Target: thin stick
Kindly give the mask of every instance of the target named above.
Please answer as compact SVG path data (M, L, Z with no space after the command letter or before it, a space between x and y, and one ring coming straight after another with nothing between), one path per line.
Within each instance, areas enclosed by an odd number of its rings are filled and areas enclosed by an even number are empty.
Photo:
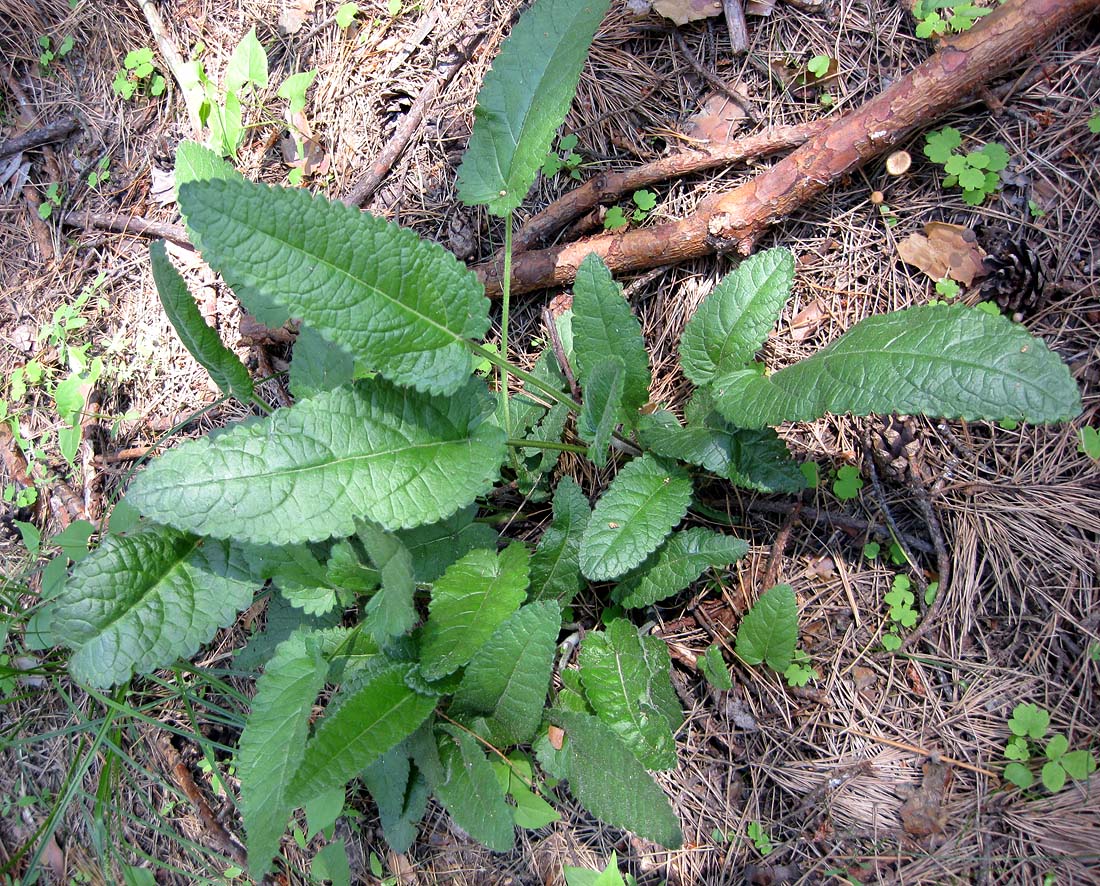
M382 150L363 176L355 183L342 202L350 206L361 206L373 196L422 123L428 109L440 93L446 88L469 59L485 35L483 31L472 35L453 62L444 67L436 78L424 87Z
M194 247L190 242L183 227L168 223L151 221L135 215L130 217L85 211L70 211L63 214L61 224L85 230L102 230L168 240L183 248L194 251Z
M0 159L4 158L41 145L63 140L80 125L75 118L67 117L46 125L29 130L0 143Z
M547 330L555 356L561 369L567 380L573 398L577 401L581 401L581 394L572 368L566 355L559 331L551 311L548 307L544 307L542 313L544 324Z

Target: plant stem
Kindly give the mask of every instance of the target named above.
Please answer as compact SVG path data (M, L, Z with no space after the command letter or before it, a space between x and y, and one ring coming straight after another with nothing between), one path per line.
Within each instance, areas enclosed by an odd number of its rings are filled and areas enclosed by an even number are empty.
M515 439L508 439L505 445L515 448L534 448L576 453L582 455L586 455L588 451L587 447L557 441L537 440Z
M531 374L514 366L500 355L471 341L466 341L467 345L474 354L521 380L527 385L540 391L553 400L566 406L573 412L579 414L581 410L581 405L547 383L542 381Z
M508 356L508 335L512 250L513 211L509 210L505 219L505 236L501 310L501 336L500 353L506 364ZM502 423L506 436L512 438L509 402L509 378L506 366L499 366L501 398Z

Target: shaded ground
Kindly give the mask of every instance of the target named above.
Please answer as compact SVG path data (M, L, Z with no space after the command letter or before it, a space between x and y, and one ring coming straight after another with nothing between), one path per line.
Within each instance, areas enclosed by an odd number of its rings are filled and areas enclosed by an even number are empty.
M559 883L561 865L602 863L613 848L643 883L837 882L982 883L1098 882L1100 774L1057 793L1004 791L998 777L1011 709L1025 700L1044 706L1075 748L1089 746L1100 726L1097 591L1100 470L1077 450L1077 428L1096 421L1100 319L1100 177L1095 162L1100 142L1085 123L1100 105L1100 41L1092 25L1046 47L998 92L1004 101L969 104L949 119L975 145L998 140L1012 157L1004 190L978 210L941 186L913 140L914 170L891 179L878 161L777 227L762 246L788 245L799 262L795 295L764 355L777 366L814 351L864 316L932 299L932 282L896 258L895 243L933 219L990 228L1029 245L1050 283L1042 302L1022 305L1024 322L1067 359L1085 394L1085 413L1072 427L1015 429L917 420L893 428L913 440L850 502L838 501L826 484L804 496L803 507L838 519L788 521L789 502L715 486L704 495L754 547L745 561L648 615L671 645L685 714L679 768L661 779L684 822L685 849L670 854L594 823L565 803L566 822L525 836L511 856L489 856L430 811L417 847L405 858L387 857L369 801L348 798L363 817L337 829L348 841L354 878L367 883L370 851L412 883ZM1 140L21 129L21 106L35 124L73 114L81 125L70 139L0 168L0 368L6 375L34 358L62 373L63 348L36 333L98 279L66 341L105 359L73 466L57 450L58 415L42 389L4 393L26 439L40 441L41 504L3 514L4 605L20 622L38 587L12 519L31 520L51 535L69 518L63 487L97 520L124 483L135 459L181 421L187 437L242 417L239 408L214 404L216 392L173 335L151 287L145 238L57 226L65 209L178 223L162 178L190 127L179 95L121 100L110 86L129 49L156 45L143 12L129 3L0 0ZM158 869L157 882L222 882L240 833L227 766L250 682L238 671L208 679L177 673L141 683L126 702L141 713L105 722L105 707L66 682L61 653L36 653L45 673L27 684L0 683L5 763L0 768L0 865L31 843L44 878L60 882L118 882L123 862ZM395 17L378 0L345 33L333 21L336 3L318 3L292 35L280 29L280 12L305 3L183 1L161 7L167 37L186 57L201 41L208 70L220 72L233 46L253 25L270 52L273 85L262 102L281 113L274 87L290 73L318 70L306 112L328 167L308 184L332 197L346 194L462 38L483 29L484 42L433 106L368 208L445 244L472 262L489 257L503 240L495 221L456 202L453 175L468 137L474 97L516 3L408 2ZM682 46L657 16L635 16L617 1L602 29L565 131L578 133L584 173L635 164L690 143L684 124L712 92L698 65L748 94L761 128L823 117L822 93L841 111L875 94L929 53L904 8L889 2L844 3L814 12L781 5L768 18L750 18L751 59L732 59L721 18L684 26ZM821 677L803 691L735 663L731 693L707 689L690 663L711 642L726 642L766 576L792 583L801 605L802 643ZM896 520L923 576L940 571L930 545L929 509L943 529L952 576L936 620L910 656L881 653L885 592L906 566L863 556L868 526ZM673 358L682 323L730 264L714 257L625 281L653 351L656 401L679 406L684 388ZM816 461L824 478L844 463L862 467L888 421L825 420L783 429L798 459ZM194 262L185 271L205 317L262 377L285 367L285 350L239 344L239 308L219 281ZM733 168L660 186L653 219L680 217L703 196L753 173ZM239 168L251 178L285 182L278 127L261 124L242 145ZM839 75L817 90L787 89L782 66L800 68L812 54L839 59ZM248 613L197 660L224 668L258 614ZM542 334L539 313L551 292L528 299L515 311L521 350ZM324 836L303 847L287 841L287 882L301 882ZM534 212L571 185L563 175L540 180L525 207ZM774 850L764 859L745 834L754 821L769 834ZM73 36L71 52L41 67L42 35L56 48ZM36 213L54 182L62 203L44 223ZM604 601L593 595L578 605L578 618L596 618ZM878 189L898 221L893 227L869 197ZM110 178L89 187L104 157ZM269 382L263 396L278 403L279 385ZM6 651L21 652L18 626ZM46 824L49 840L30 840Z

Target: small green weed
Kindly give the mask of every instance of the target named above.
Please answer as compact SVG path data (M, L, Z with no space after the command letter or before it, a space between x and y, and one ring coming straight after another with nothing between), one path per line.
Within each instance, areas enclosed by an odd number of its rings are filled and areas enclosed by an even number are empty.
M163 75L156 71L153 62L153 50L148 46L130 50L124 58L122 68L118 69L112 84L112 90L125 100L130 101L137 95L160 96L166 90L166 81Z
M766 857L772 852L774 848L769 835L760 822L750 822L747 827L747 834L756 849L761 855Z
M962 134L954 127L946 127L941 130L926 134L925 154L928 159L944 168L946 175L943 182L945 187L959 186L962 190L964 202L972 206L980 205L989 196L997 191L1000 185L999 173L1008 166L1009 154L1000 143L991 142L979 149L965 153L958 152L962 144Z
M1042 743L1050 728L1050 714L1033 703L1021 703L1015 707L1008 723L1012 736L1005 745L1004 756L1009 761L1004 770L1004 778L1018 787L1026 789L1034 783L1035 775L1026 764L1034 758L1045 759L1040 772L1041 783L1049 792L1054 793L1063 789L1067 779L1084 780L1098 768L1093 754L1086 750L1070 751L1068 739L1062 733L1054 734L1042 747Z
M557 151L548 152L541 168L542 174L549 178L554 176L561 172L565 172L572 180L581 180L580 168L584 158L575 151L578 141L578 136L574 134L563 135L558 141Z
M617 206L613 207L608 210L604 220L604 229L611 230L623 228L631 221L638 223L643 222L656 205L656 194L644 189L633 192L632 198L635 208L628 217L622 208Z
M41 35L38 42L40 50L38 60L40 68L45 72L54 61L65 57L74 48L75 42L71 35L63 38L60 44L54 45L50 37L46 35Z
M975 5L971 0L917 0L912 12L918 23L914 32L918 38L927 38L946 34L947 32L958 33L969 30L978 19L990 13L994 10Z
M856 498L864 485L864 482L860 475L860 470L852 465L845 465L838 469L833 485L833 492L840 500L845 501Z
M1100 429L1090 426L1083 426L1079 430L1078 452L1082 453L1095 461L1100 461Z

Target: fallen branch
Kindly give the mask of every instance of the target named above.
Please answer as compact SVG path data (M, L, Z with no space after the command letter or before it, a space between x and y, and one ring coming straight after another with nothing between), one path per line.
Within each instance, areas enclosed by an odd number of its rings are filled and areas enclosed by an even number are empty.
M571 221L603 203L616 201L623 195L662 181L762 157L803 144L806 140L828 128L828 121L816 121L797 125L777 127L766 132L742 137L728 143L680 152L625 171L601 173L566 194L529 219L514 235L513 248L518 253L547 240Z
M766 229L825 190L832 182L856 169L947 112L1063 28L1076 23L1100 7L1100 0L1008 0L1006 4L942 47L919 66L870 101L841 118L765 172L741 186L706 198L692 215L677 222L596 237L543 250L520 253L513 258L513 294L571 283L584 257L596 252L614 272L636 271L722 251L749 255ZM499 295L502 265L495 261L475 268L490 295Z
M79 124L75 118L67 117L49 124L31 129L0 143L0 159L46 144L63 140L77 128Z

